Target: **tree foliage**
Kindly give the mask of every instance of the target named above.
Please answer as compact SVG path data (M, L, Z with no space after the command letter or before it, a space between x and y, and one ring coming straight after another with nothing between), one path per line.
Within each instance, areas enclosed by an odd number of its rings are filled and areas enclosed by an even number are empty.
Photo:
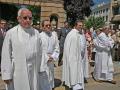
M78 20L84 19L84 16L88 16L87 17L90 15L91 11L90 6L93 6L94 5L93 0L64 0L64 8L67 14L67 17L68 21L75 22L73 21L80 19Z
M37 22L40 22L40 11L41 13L40 9L41 11L40 7L28 5L27 8L32 11L33 19L33 24L40 24Z
M96 17L98 18L93 17L89 17L87 21L86 19L85 22L84 22L86 27L89 29L89 28L94 27L96 29L101 27L104 26L105 22L103 18L101 17Z
M8 21L14 25L18 24L17 23L17 20L16 20L18 8L13 4L0 3L0 18L4 19Z

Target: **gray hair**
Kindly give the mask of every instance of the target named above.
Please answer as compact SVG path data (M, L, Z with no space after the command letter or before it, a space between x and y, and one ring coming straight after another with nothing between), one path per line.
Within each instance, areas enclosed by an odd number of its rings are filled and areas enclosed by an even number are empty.
M44 19L46 20L43 20L41 24L42 24L42 27L44 27L44 23L47 21L51 21L48 19Z
M22 11L26 11L24 10L29 11L29 9L25 8L20 8L18 11L18 16L21 16Z

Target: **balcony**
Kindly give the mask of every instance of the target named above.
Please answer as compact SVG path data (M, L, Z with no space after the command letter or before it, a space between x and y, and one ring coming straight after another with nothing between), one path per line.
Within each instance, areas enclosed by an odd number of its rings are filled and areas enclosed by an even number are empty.
M116 6L120 6L120 0L113 0L112 2L112 6L115 7Z
M115 15L114 17L113 15L112 21L115 22L120 21L120 15Z

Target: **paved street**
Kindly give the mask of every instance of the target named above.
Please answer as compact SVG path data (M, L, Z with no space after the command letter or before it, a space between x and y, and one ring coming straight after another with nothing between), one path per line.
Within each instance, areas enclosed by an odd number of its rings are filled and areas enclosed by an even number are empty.
M85 90L120 90L120 63L118 62L114 62L114 66L115 70L114 77L115 81L117 81L117 84L113 85L115 84L105 83L106 82L101 83L95 82L92 78L90 74L90 78L88 79L88 83L86 84L85 85ZM57 79L61 79L61 76L60 78L61 74L61 70L62 72L61 67L57 67L56 69L55 67L55 74ZM61 86L60 87L56 87L56 89L54 90L65 90L65 87ZM93 71L93 67L90 67L90 73Z
M85 90L120 90L120 63L118 62L114 62L115 71L114 76L114 78L117 82L117 84L113 85L115 84L105 83L106 82L101 83L95 82L92 78L90 74L90 77L88 80L88 82L89 83L85 84ZM69 89L65 89L65 87L61 85L61 77L62 67L55 67L55 86L56 86L55 90L67 90ZM4 90L4 85L2 81L0 79L0 90ZM90 73L93 71L93 67L90 67Z

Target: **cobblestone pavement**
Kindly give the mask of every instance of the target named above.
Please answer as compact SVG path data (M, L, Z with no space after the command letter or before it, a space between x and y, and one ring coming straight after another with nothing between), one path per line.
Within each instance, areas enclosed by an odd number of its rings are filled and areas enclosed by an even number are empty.
M92 78L90 74L90 78L88 79L88 83L86 84L85 85L85 90L120 90L120 62L114 62L115 73L114 74L114 80L118 81L117 82L117 84L113 85L115 84L105 83L106 82L101 83L95 82ZM58 63L55 63L56 67L55 68L55 86L56 86L55 90L68 90L70 89L65 89L64 85L63 87L62 85L61 78L62 66L58 67L57 64ZM1 79L0 77L0 90L4 90L4 84L2 80ZM89 73L91 73L93 71L93 67L89 67L90 71Z

